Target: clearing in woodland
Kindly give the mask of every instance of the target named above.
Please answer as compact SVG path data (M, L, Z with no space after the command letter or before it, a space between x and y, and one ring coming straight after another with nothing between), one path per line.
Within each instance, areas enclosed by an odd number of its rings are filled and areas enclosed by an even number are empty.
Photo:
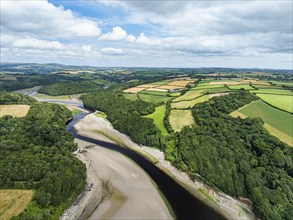
M26 207L30 202L33 196L34 192L31 190L7 190L2 189L1 191L0 189L0 219L3 220L8 220L15 216L19 215Z
M154 112L151 114L144 117L149 118L150 118L154 120L154 123L158 129L162 132L162 135L168 135L168 132L164 125L164 118L166 109L166 105L162 105L158 107L156 107L155 112Z
M10 115L14 117L22 117L26 116L30 108L30 106L28 105L0 105L0 117L4 116L5 115Z
M192 115L191 110L176 110L172 109L171 112L170 116L169 121L172 127L175 132L180 131L184 126L188 126L194 124L194 119Z

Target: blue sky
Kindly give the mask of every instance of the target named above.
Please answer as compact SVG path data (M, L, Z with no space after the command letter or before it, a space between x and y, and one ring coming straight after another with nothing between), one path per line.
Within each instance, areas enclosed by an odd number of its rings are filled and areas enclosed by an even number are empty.
M51 0L31 0L15 1L3 0L1 4L1 62L31 62L46 63L53 62L67 64L103 66L127 66L162 67L228 67L292 69L292 15L292 0L248 1L169 1L157 0L151 1L121 0L111 1L105 0L101 1L95 0L85 1L77 0L73 1Z

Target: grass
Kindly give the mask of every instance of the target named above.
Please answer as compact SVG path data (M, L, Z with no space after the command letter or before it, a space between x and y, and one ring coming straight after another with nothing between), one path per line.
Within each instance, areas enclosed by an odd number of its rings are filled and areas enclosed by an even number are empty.
M230 89L235 90L245 89L246 90L256 90L254 88L249 85L245 84L241 85L232 85L228 86Z
M140 99L144 101L147 101L156 103L161 102L165 102L171 99L171 97L163 96L152 95L146 94L138 94Z
M192 90L202 89L215 88L220 88L224 87L224 84L216 85L201 84L199 84L199 85L191 89Z
M108 116L103 112L97 111L93 114L97 117L100 117L105 118Z
M135 94L131 93L124 93L123 96L127 99L132 100L130 101L134 101L138 99L138 97L136 93Z
M171 110L171 112L169 120L172 127L175 132L178 131L180 131L184 126L188 126L194 124L194 119L192 115L191 110Z
M28 105L0 105L0 117L4 116L5 115L10 115L14 117L25 117L27 114L30 108L30 106Z
M70 97L69 95L55 96L51 96L44 94L38 93L34 96L37 98L44 99L56 99L65 100L70 98Z
M281 132L291 137L293 137L293 119L292 114L279 110L267 104L260 100L253 102L243 108L238 110L241 113L250 117L258 117L262 118L264 122L268 124Z
M293 92L289 90L283 89L261 89L252 91L254 93L262 93L277 94L292 95L293 95Z
M233 91L226 87L221 87L219 88L213 88L207 89L204 91L211 93L209 94L219 93L225 92L229 92Z
M293 113L293 96L282 95L266 94L257 94L257 96L261 98L263 100L271 105L289 112Z
M201 96L204 91L205 90L194 90L192 91L188 91L183 95L173 100L174 101L180 101L194 99L200 96Z
M169 134L167 130L164 125L164 119L166 108L166 106L164 105L160 105L162 106L156 107L155 112L154 112L151 114L144 117L153 119L154 123L159 130L161 131L162 135L166 136L167 135Z
M171 103L171 107L174 109L175 108L190 108L199 103L209 100L209 95L206 95L202 96L198 98L188 101L180 101L182 102Z
M293 80L289 81L280 81L272 80L274 81L269 81L272 83L278 85L284 85L293 86Z
M8 220L15 216L19 215L27 206L30 202L33 196L34 192L31 190L0 190L0 219L3 220Z
M141 92L139 92L139 94L143 94L156 95L166 96L171 93L167 92L159 91L153 91L145 90Z

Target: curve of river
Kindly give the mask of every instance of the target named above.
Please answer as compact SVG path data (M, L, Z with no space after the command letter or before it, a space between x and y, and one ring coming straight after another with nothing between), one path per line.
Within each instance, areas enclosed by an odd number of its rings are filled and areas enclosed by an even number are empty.
M159 189L163 194L168 201L172 208L175 214L177 219L181 220L192 219L203 219L220 220L225 218L207 205L192 195L184 188L173 179L151 162L139 154L129 149L121 147L117 144L110 143L103 141L83 136L77 133L73 126L77 122L84 117L87 113L80 113L74 117L72 121L68 124L67 129L69 131L73 134L75 138L82 140L119 152L132 160L138 164L152 179L157 185Z

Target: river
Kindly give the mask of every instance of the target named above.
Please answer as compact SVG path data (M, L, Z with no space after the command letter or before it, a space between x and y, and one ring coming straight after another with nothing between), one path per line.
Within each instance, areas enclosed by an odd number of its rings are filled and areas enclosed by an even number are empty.
M129 158L138 164L152 179L156 184L172 208L177 219L184 219L182 220L191 219L212 219L210 220L219 219L225 219L224 217L195 197L173 179L151 162L139 154L129 149L122 147L117 144L107 142L83 136L77 133L73 126L76 123L86 115L86 113L81 113L76 115L72 121L68 124L67 129L73 134L75 138L89 142L100 146L109 149L119 152L125 156Z

